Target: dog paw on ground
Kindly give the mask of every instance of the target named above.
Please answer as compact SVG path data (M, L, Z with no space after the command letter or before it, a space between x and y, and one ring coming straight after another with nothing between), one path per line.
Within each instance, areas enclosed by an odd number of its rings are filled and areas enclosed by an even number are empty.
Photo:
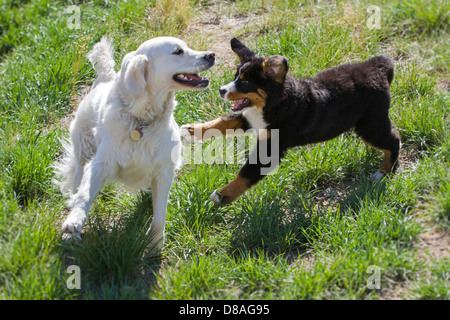
M212 200L215 204L220 205L222 202L222 196L216 189L210 196L211 202Z
M375 172L371 177L371 181L376 182L380 182L385 178L385 174L384 174L378 170L378 171Z
M82 240L81 235L80 233L63 233L62 238L63 241L70 242L78 242Z
M225 195L220 191L219 190L215 190L210 196L210 200L215 203L215 204L220 206L230 204L235 198Z
M81 210L73 210L69 215L64 222L62 226L62 231L69 234L78 233L80 233L83 225L86 218L86 214Z

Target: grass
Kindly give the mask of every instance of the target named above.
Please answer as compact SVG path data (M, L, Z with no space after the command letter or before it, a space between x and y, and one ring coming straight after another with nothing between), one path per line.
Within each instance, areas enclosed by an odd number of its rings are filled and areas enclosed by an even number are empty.
M0 37L0 253L0 299L393 299L449 299L449 255L432 255L433 248L421 246L423 234L431 229L448 241L449 223L449 156L449 4L445 1L381 1L381 29L369 29L366 25L368 1L343 1L318 4L314 1L171 1L9 1L1 1ZM84 230L83 241L77 245L61 241L60 225L67 211L64 200L52 182L54 175L51 165L61 153L60 138L66 136L69 116L76 107L78 96L93 82L95 75L84 54L105 34L113 35L118 67L124 55L149 38L161 35L180 36L193 48L206 51L215 41L227 41L236 35L262 55L282 54L288 57L291 73L296 76L310 76L326 68L383 53L395 59L396 67L392 90L391 116L402 137L402 163L397 174L375 185L368 179L381 163L381 155L364 144L351 132L327 142L290 150L276 173L267 177L228 207L216 207L209 199L209 194L232 179L240 168L236 161L223 164L185 164L178 174L170 193L166 231L166 245L160 257L149 256L147 248L150 240L145 233L151 221L151 193L132 194L119 185L107 185L97 197ZM231 79L234 71L220 64L206 74L211 80L211 88L200 92L179 92L175 118L179 124L209 120L229 111L229 105L218 97L218 88ZM238 21L224 39L205 38L204 34L192 33L190 27L209 14ZM68 29L66 7L76 4L80 9L80 29ZM82 289L69 289L67 268L72 265L80 266ZM220 140L194 146L206 154ZM371 270L376 270L378 287L370 289ZM243 16L254 22L238 25Z

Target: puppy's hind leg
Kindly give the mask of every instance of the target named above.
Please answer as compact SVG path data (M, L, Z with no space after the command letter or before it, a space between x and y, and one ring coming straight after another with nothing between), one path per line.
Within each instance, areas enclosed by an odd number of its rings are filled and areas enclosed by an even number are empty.
M356 127L356 131L365 143L373 148L383 152L383 161L379 169L372 176L372 180L379 181L386 175L390 173L395 173L398 163L398 158L401 145L401 139L400 135L395 127L391 122L389 118L385 118L384 121L372 121L370 125L359 125Z

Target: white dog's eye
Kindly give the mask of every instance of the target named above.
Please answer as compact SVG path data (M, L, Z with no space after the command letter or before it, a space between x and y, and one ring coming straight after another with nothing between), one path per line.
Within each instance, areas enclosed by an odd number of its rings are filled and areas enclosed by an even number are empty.
M177 48L176 51L175 51L171 54L180 55L184 53L184 52L181 48Z

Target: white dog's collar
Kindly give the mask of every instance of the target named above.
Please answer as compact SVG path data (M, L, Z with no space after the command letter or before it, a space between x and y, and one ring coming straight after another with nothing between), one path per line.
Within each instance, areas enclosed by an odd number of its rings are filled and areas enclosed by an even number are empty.
M137 126L132 130L130 134L130 138L134 141L137 141L141 139L143 135L143 134L142 130L149 125L155 120L153 119L145 121L142 120L138 118L136 119L137 123Z

